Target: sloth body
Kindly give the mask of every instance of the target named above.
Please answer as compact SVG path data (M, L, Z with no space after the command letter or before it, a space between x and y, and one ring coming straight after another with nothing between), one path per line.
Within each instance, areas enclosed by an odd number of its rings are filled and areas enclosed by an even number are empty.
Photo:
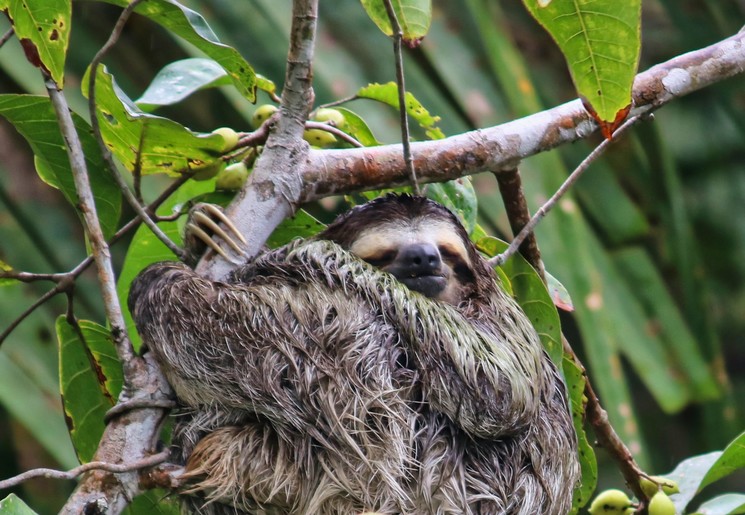
M563 514L571 507L572 492L579 475L575 437L562 380L542 348L536 332L515 302L496 285L496 278L453 215L439 205L421 198L388 196L350 211L313 240L299 240L258 257L221 282L207 281L178 263L160 263L147 268L132 284L129 304L142 338L162 366L182 406L174 428L173 443L187 470L191 509L204 513L298 514L353 514L368 510L388 514Z

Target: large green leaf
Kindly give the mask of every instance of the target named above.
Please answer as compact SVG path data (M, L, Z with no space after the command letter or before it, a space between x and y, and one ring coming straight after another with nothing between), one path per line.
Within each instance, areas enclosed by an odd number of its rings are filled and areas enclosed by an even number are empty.
M137 351L140 347L141 341L134 325L127 303L128 296L131 283L140 271L150 264L161 261L175 260L176 256L152 232L148 227L141 225L136 232L128 249L122 270L117 281L117 289L131 341ZM158 209L157 214L164 216L173 214L174 210L181 210L182 205L191 199L210 192L214 189L214 180L200 182L189 181L178 189L176 193ZM170 239L178 244L182 242L180 221L159 222L159 226Z
M169 492L161 489L155 489L136 496L122 513L124 515L179 515L181 512L178 501L178 498L173 496L169 497Z
M66 0L0 0L0 11L6 11L12 22L15 34L19 38L28 59L32 64L45 70L60 87L63 85L65 57L69 41L71 22L72 1Z
M403 39L408 42L413 42L424 37L427 33L431 22L432 12L431 0L390 0L403 34ZM391 36L393 31L383 0L360 0L367 13L384 34Z
M174 175L221 164L220 156L224 148L225 142L222 136L215 134L199 135L169 119L144 113L118 88L112 76L106 72L105 67L99 67L96 83L96 99L102 135L107 145L128 170L132 171L139 167L141 174L166 173Z
M540 337L542 343L552 360L559 368L562 364L563 348L561 341L561 326L558 313L546 287L535 269L520 255L516 254L512 257L501 267L509 279L512 286L514 296L530 320ZM508 244L491 236L487 236L479 239L476 243L478 249L489 256L494 256L507 249Z
M477 214L478 208L477 197L470 177L465 177L443 183L436 183L427 185L426 193L428 197L438 202L446 207L456 215L464 226L469 235L473 233L477 222Z
M11 494L0 501L0 514L5 515L36 515L36 512L30 508L19 498L15 494Z
M676 513L685 513L685 509L688 504L698 492L703 479L714 464L722 454L722 450L692 457L680 462L676 468L671 472L663 475L664 477L676 481L679 486L680 492L671 496L676 508Z
M234 48L220 43L217 37L201 15L173 0L149 0L139 4L134 11L147 17L192 44L209 57L213 59L225 70L240 93L251 102L255 102L257 81L256 75L252 67ZM110 3L124 8L130 3L126 0L104 0Z
M105 427L104 418L107 411L114 406L122 383L122 373L109 332L105 327L88 321L79 321L79 331L72 325L68 323L65 316L61 316L57 319L56 328L59 345L60 389L71 439L81 462L85 463L92 460Z
M204 58L188 58L171 63L161 69L140 98L135 101L139 108L149 111L159 106L175 104L202 89L224 85L230 83L227 73L220 65L213 60Z
M576 87L580 95L590 104L601 121L614 122L619 114L631 104L631 89L638 64L640 50L641 0L523 0L529 11L553 37L564 54Z
M54 110L49 99L41 96L0 94L0 116L7 118L28 142L35 154L37 170L42 180L60 190L71 204L77 208L79 204L69 160ZM110 237L115 233L121 210L121 193L108 172L101 156L98 146L91 133L90 125L81 117L73 113L73 120L85 154L86 164L99 219L105 236Z

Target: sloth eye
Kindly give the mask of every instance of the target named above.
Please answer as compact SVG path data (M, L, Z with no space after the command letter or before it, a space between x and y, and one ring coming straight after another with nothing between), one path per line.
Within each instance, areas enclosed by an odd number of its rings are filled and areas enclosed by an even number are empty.
M439 245L438 249L443 259L449 262L453 262L457 263L462 261L461 255L449 245Z
M396 250L391 249L376 253L369 256L363 257L362 259L373 266L381 268L393 262L397 254Z

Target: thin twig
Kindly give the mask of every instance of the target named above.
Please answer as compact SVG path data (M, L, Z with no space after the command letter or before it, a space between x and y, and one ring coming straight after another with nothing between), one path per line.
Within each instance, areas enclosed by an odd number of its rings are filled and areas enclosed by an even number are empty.
M612 142L617 140L619 136L636 123L640 118L639 114L630 118L625 122L615 131L612 139L605 139L583 160L558 189L538 210L513 240L505 251L489 260L490 266L500 266L508 259L518 251L519 247L545 216L557 203L569 189L581 176L589 167L607 148Z
M103 158L111 174L127 201L143 221L160 240L176 255L183 260L186 256L185 251L173 242L157 225L148 214L129 187L119 172L109 149L103 139L97 114L96 95L95 88L96 84L98 67L109 50L116 44L129 17L137 6L143 0L133 0L122 12L108 40L97 53L94 57L90 65L88 89L88 96L89 110L91 114L91 127Z
M46 82L46 87L57 116L70 161L77 195L79 199L78 208L82 215L85 229L92 247L92 253L97 266L100 286L107 318L111 326L111 332L118 355L123 364L125 384L128 384L128 369L134 357L134 352L127 335L126 328L116 288L116 279L111 261L109 248L102 231L89 179L85 157L79 137L75 129L67 100L50 77Z
M531 218L522 186L521 177L518 168L494 174L497 180L500 192L513 235L519 234ZM544 283L546 282L545 271L535 236L532 231L519 248L521 255L530 263L540 276Z
M355 147L360 148L365 146L356 139L343 131L334 126L324 122L309 121L304 122L307 129L316 129L325 131L330 133Z
M420 187L418 183L410 145L410 136L405 96L406 95L405 78L403 66L402 45L403 33L394 9L391 0L384 0L386 11L391 24L396 68L396 75L398 91L399 109L402 137L403 154L406 167L408 171L413 189L417 195L421 195Z
M59 293L58 284L55 287L46 292L40 297L36 301L13 320L0 335L0 347L6 339L18 325L42 305L47 301Z
M351 96L340 99L324 104L319 105L316 110L324 108L334 107L356 100L360 98L357 94Z
M115 473L119 473L130 472L154 466L164 462L169 458L170 454L169 449L136 461L129 463L108 463L99 461L95 461L83 464L67 471L63 471L46 468L40 468L29 470L13 477L0 481L0 490L10 488L18 485L30 479L41 477L55 479L67 480L74 479L84 473L91 470L103 470Z
M0 38L0 49L14 34L14 28L12 27L1 37Z

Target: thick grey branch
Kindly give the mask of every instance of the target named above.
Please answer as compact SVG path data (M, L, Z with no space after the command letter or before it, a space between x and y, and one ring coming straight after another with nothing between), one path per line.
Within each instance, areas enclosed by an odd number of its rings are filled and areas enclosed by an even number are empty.
M226 214L248 241L248 249L254 253L261 248L269 233L256 227L275 227L285 218L293 214L302 195L302 169L307 159L308 145L302 138L305 123L313 103L314 95L312 87L312 65L318 6L318 0L293 0L293 16L285 81L279 113L279 117L247 184L227 209ZM236 266L210 251L200 262L196 270L205 277L219 279ZM225 252L233 252L227 247Z
M522 159L586 137L595 132L597 127L583 107L579 99L557 107L497 126L465 133L441 140L412 143L418 179L421 183L440 182L482 172L512 169ZM733 76L745 70L745 31L708 47L676 57L636 76L633 90L634 106L631 115L643 114L672 100ZM335 195L408 184L408 176L399 144L369 148L337 150L311 150L303 174L303 190L300 203Z

